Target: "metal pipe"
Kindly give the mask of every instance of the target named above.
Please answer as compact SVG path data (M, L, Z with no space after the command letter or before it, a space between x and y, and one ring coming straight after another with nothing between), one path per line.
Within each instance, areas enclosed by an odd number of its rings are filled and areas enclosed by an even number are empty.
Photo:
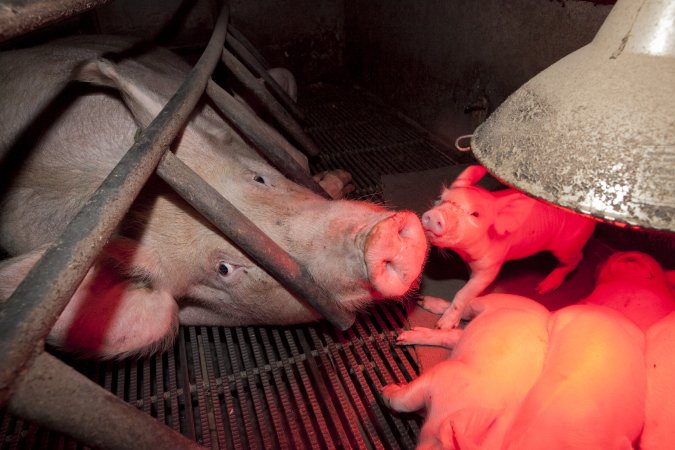
M330 197L323 189L309 174L306 170L289 155L295 150L290 143L271 127L265 123L215 83L211 80L206 89L206 93L235 128L263 153L270 163L292 180L307 187L325 198L330 199Z
M262 66L243 44L229 32L226 39L227 44L232 50L234 54L248 66L255 75L263 79L265 84L289 111L297 121L301 123L305 121L305 116L298 106L269 74L266 69Z
M304 131L300 125L275 97L270 93L240 61L232 54L224 48L221 60L232 73L246 88L250 90L274 118L295 140L309 157L315 157L320 154L320 150L316 144Z
M109 2L111 0L42 0L18 1L4 2L0 10L0 42L25 34L50 24L84 12Z
M11 393L15 379L22 372L33 357L98 254L159 162L164 152L184 125L201 96L222 52L229 13L227 6L223 6L212 36L205 51L182 85L166 106L144 131L139 138L70 223L56 242L45 254L4 304L0 314L0 406L6 402Z
M266 71L270 69L270 65L268 62L251 42L231 23L228 26L228 33L232 35L235 39L241 43L258 62L261 67Z
M157 174L199 212L216 226L242 250L252 257L263 268L295 295L317 310L320 314L342 330L349 328L354 321L354 314L343 310L330 294L315 283L305 268L280 247L233 205L171 152L166 152L157 169Z
M51 429L66 433L91 447L115 450L145 449L149 450L164 449L204 449L201 446L167 427L151 416L121 400L50 354L43 352L36 357L19 380L7 404L9 411L13 414Z

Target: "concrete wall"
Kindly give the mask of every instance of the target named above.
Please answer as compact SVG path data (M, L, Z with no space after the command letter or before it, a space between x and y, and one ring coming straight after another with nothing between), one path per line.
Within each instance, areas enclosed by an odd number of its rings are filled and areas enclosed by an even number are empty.
M354 78L428 128L452 142L456 136L468 133L485 117L484 113L464 114L465 107L487 99L491 110L528 79L560 58L591 41L610 9L611 5L579 1L524 0L345 0L346 60Z

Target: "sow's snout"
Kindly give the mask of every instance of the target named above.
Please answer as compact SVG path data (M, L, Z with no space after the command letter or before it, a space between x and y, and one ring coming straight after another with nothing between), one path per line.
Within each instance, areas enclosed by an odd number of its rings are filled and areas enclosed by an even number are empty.
M419 277L427 254L427 243L421 223L417 216L413 212L401 211L383 220L374 226L367 237L365 245L365 261L369 280L374 291L373 296L382 298L402 296L407 292Z

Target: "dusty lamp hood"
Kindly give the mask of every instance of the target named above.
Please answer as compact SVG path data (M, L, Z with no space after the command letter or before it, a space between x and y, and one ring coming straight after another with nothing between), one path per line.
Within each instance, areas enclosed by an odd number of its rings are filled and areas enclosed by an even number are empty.
M534 77L509 97L476 131L472 139L473 153L491 172L506 183L543 200L608 221L644 228L675 231L675 0L620 0L614 7L592 42L562 59Z

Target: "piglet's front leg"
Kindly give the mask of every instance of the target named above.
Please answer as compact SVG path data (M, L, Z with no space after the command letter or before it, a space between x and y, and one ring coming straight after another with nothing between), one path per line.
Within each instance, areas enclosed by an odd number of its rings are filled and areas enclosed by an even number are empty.
M463 330L459 329L453 329L445 330L433 329L422 327L414 327L409 330L404 330L399 333L397 340L397 345L421 345L438 346L453 349L463 334Z
M449 307L445 311L437 323L435 328L448 329L457 327L467 305L471 300L479 296L496 277L502 265L498 264L484 268L476 268L472 267L472 272L469 280L465 286L457 292Z

